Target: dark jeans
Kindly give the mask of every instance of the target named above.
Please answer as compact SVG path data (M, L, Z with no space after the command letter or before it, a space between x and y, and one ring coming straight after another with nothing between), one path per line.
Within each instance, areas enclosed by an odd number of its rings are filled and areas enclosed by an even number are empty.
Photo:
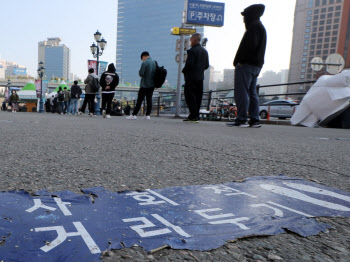
M140 88L138 93L138 97L137 102L132 115L136 116L138 113L141 107L143 101L146 96L147 107L146 116L148 116L151 114L152 108L152 99L154 88Z
M199 80L197 81L186 81L185 84L184 93L186 102L189 109L190 115L189 113L188 119L198 119L199 117L199 113L202 101L203 91L203 80Z
M106 114L110 115L111 111L111 107L112 101L114 97L115 93L102 93L102 110L106 110ZM106 103L107 105L107 110L106 107Z
M237 65L235 69L234 90L234 95L237 108L237 121L247 121L248 119L247 113L249 112L249 116L250 120L255 121L259 121L259 100L256 87L257 81L261 68L256 66L246 65Z
M95 105L94 100L96 95L94 94L85 94L84 102L83 103L81 108L81 112L84 113L85 113L85 109L87 104L88 104L89 113L94 113L95 111Z
M64 102L62 101L63 102L58 102L58 112L59 114L63 113L64 109Z
M69 110L70 101L64 101L64 113L67 112L65 113L69 113L68 108Z

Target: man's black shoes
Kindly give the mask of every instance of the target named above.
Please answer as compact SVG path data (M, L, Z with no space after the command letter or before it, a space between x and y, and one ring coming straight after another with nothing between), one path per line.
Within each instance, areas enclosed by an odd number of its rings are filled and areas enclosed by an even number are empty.
M249 127L249 125L247 121L237 121L237 120L233 122L226 123L227 126L234 127L238 127L245 128Z
M246 121L239 121L235 120L237 121L233 122L226 123L227 126L234 127L240 127L245 128L249 127L254 128L260 128L261 126L260 121L249 121L249 123Z

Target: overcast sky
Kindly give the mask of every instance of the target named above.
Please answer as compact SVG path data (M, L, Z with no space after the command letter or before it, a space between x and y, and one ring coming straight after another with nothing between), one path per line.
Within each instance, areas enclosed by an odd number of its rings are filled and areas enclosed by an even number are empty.
M26 66L30 75L36 76L38 51L38 42L45 40L49 37L60 37L63 43L71 49L71 72L82 78L86 77L87 59L92 59L89 47L94 40L93 35L98 28L108 43L106 50L101 59L110 63L115 62L116 48L117 0L61 0L57 1L39 0L18 0L14 1L0 0L2 27L0 37L0 58ZM233 68L232 62L245 29L240 12L246 7L252 4L261 3L266 5L265 15L261 19L266 28L268 39L265 65L262 71L271 70L277 71L289 68L295 4L296 0L224 0L216 2L226 2L225 26L221 28L207 28L206 36L209 40L207 46L210 57L210 63L217 71L226 68Z

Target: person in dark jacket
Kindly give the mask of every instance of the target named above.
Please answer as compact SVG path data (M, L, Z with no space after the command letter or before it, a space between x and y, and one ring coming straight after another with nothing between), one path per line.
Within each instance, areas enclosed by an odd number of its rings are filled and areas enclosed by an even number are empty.
M58 110L58 114L63 114L64 110L64 93L61 86L60 86L58 91L57 94Z
M113 63L112 63L108 65L108 67L107 71L102 74L100 80L100 85L102 88L102 114L104 118L111 118L111 106L115 93L115 89L119 83L119 77L117 73L116 74L116 69ZM107 104L107 109L106 107Z
M141 53L141 59L143 62L139 71L139 76L141 77L140 88L138 94L137 102L132 114L125 119L133 120L137 120L137 115L145 98L147 103L146 118L148 120L150 120L150 116L152 109L152 98L155 86L154 83L154 77L156 69L156 65L155 61L151 58L149 53L146 51Z
M81 88L78 84L78 81L74 81L74 85L72 85L71 90L71 100L70 104L69 113L73 114L74 115L78 115L78 104L80 97L82 93L82 89Z
M235 101L237 106L237 118L235 122L227 124L231 126L246 127L261 127L259 120L259 100L256 87L257 79L264 63L267 37L265 28L259 19L264 14L265 6L261 4L256 4L248 7L241 13L244 18L244 20L246 31L242 39L233 63L235 67L234 92ZM249 124L247 114L249 111Z
M191 49L187 50L188 57L185 66L181 72L184 73L185 81L185 85L184 92L187 105L190 113L187 119L183 121L189 121L198 122L199 118L199 113L201 105L203 93L203 89L204 71L209 68L209 61L208 52L200 44L201 38L201 34L196 33L191 36L190 40L191 44Z

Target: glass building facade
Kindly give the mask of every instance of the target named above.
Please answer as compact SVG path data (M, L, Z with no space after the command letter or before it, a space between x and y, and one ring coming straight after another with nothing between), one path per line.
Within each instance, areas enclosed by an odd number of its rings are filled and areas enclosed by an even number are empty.
M45 46L45 74L47 78L47 79L51 79L53 77L65 78L66 80L69 79L70 65L70 50L64 45L60 45L58 46Z
M176 53L176 41L180 37L169 34L172 27L180 27L183 13L185 0L118 0L117 44L116 61L117 72L122 83L129 83L139 85L140 79L138 74L141 63L140 55L144 51L148 51L153 59L157 61L160 66L164 66L168 72L166 84L172 87L177 85L177 79L178 65L175 60ZM203 28L197 28L197 32L203 33Z

